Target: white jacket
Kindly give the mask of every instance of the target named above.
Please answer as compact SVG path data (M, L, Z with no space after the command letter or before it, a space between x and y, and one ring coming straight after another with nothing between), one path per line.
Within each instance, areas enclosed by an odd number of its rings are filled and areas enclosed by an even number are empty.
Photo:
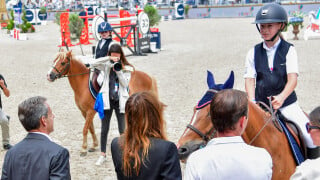
M302 163L298 166L297 167L295 173L291 176L290 180L319 180L320 178L320 168L319 170L320 162L320 158L316 158L318 159L312 159L314 160L308 159Z
M104 75L103 84L100 90L103 96L104 109L106 110L110 109L109 94L109 77L110 71L113 66L113 62L112 64L108 56L106 57L99 58L97 59L93 59L90 63L91 67L92 67L104 72ZM129 97L129 84L131 76L131 71L132 73L133 69L131 66L124 66L124 67L121 71L116 71L116 74L119 80L119 105L120 113L124 113L125 111L125 104L127 100Z

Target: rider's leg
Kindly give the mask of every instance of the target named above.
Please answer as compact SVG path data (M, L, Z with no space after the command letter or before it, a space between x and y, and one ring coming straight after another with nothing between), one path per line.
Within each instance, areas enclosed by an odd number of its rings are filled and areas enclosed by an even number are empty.
M305 126L309 121L308 117L306 116L298 104L298 102L296 102L283 108L279 109L284 116L288 119L295 122L300 128L302 132L307 148L307 153L308 159L310 155L310 157L314 157L315 153L319 155L317 156L318 158L320 154L318 153L316 153L317 146L314 145L312 139L310 135L307 131Z

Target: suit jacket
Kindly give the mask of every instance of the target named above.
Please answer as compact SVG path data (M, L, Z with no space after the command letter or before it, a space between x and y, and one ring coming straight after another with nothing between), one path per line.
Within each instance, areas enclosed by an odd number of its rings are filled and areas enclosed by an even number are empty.
M3 165L2 172L1 180L43 180L52 179L67 180L71 179L70 173L69 160L69 154L68 150L50 140L45 136L40 134L34 133L28 133L28 135L20 142L11 148L6 154Z
M116 173L119 180L128 179L135 180L133 179L146 180L181 180L182 178L180 165L177 148L174 143L160 139L150 138L151 144L145 164L141 164L139 175L136 175L133 171L131 177L126 177L122 170L122 150L119 144L119 138L114 138L111 144L111 149L112 157L115 168Z

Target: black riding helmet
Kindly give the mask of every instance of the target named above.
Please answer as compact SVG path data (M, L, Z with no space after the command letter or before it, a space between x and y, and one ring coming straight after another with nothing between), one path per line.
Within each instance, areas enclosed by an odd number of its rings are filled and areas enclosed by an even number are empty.
M267 4L260 8L260 9L256 15L256 18L254 24L256 24L258 30L260 33L260 30L258 26L258 24L273 23L278 23L276 22L283 23L283 25L282 27L278 32L270 41L273 41L280 32L286 27L288 22L288 18L286 10L280 5L276 3L270 3L272 4Z
M260 24L269 23L282 22L287 24L288 20L287 12L285 10L281 5L274 3L270 3L272 4L267 4L262 7L261 8L258 12L256 16L255 24Z

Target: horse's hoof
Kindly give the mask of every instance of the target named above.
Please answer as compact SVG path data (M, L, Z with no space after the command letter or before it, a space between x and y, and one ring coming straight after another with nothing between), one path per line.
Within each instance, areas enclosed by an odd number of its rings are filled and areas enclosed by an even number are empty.
M82 157L86 156L87 154L87 152L81 152L80 155Z
M90 148L89 147L88 152L95 152L97 150L94 148Z

